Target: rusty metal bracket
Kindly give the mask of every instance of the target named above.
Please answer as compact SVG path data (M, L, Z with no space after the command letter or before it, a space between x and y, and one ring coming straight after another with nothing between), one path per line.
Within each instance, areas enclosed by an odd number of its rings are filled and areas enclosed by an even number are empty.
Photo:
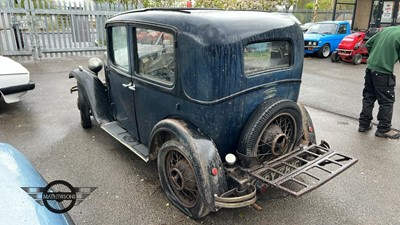
M297 197L302 195L320 186L350 167L355 164L358 160L354 158L337 153L323 146L311 145L294 152L291 154L277 159L271 162L266 164L262 167L251 171L248 171L249 175L260 181L285 191Z

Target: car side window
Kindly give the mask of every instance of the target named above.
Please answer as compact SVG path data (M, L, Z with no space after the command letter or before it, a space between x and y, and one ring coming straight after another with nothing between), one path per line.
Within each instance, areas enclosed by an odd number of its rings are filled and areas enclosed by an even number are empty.
M167 85L172 85L175 81L175 59L174 34L163 31L151 29L136 28L137 49L139 61L138 70L138 75Z
M129 61L127 35L127 28L124 26L116 26L111 28L111 42L112 60L115 65L116 66L125 71L129 71L130 65Z
M266 71L280 68L289 67L291 64L290 56L292 51L291 43L287 41L272 41L270 42L253 43L245 46L244 53L244 72L246 76L249 76Z
M341 24L339 27L338 32L338 34L346 34L347 30L347 28L345 24Z

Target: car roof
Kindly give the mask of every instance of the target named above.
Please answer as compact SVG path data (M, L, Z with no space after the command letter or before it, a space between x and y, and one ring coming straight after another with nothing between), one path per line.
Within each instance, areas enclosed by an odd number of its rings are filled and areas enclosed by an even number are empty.
M259 11L245 11L225 10L215 9L193 8L152 8L150 9L143 9L130 11L119 14L113 17L107 21L107 25L113 23L124 22L128 23L130 22L153 25L156 24L162 26L171 27L179 31L196 35L213 35L217 34L223 35L225 40L233 39L237 40L239 34L242 39L272 30L291 26L296 24L290 17L274 13L270 13ZM204 30L213 31L213 34L205 33Z

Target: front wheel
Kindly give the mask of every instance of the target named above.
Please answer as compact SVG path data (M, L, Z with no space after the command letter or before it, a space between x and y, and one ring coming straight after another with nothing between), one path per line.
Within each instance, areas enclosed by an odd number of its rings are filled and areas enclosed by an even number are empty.
M165 194L169 201L184 213L194 219L198 219L204 217L211 211L207 208L201 192L206 190L199 189L199 182L194 169L193 157L186 148L179 141L171 140L163 144L158 154L157 164L160 181Z
M324 44L319 50L317 53L317 56L320 58L327 58L330 54L330 45L328 44Z
M333 51L331 55L331 61L334 62L338 62L340 59L340 55L339 57L338 51Z
M91 114L89 105L83 93L78 88L78 108L80 111L81 122L81 126L85 129L93 127L92 126L92 124L90 116Z

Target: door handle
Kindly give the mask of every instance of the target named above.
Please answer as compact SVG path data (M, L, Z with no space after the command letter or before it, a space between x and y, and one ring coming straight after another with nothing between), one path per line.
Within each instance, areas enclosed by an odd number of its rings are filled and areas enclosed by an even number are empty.
M129 84L122 84L123 87L126 87L130 90L135 91L135 84L131 82L127 83Z
M133 82L129 87L128 85L128 89L134 91L135 91L135 85Z
M129 84L122 84L123 87L128 87L132 85L132 82L127 83Z

